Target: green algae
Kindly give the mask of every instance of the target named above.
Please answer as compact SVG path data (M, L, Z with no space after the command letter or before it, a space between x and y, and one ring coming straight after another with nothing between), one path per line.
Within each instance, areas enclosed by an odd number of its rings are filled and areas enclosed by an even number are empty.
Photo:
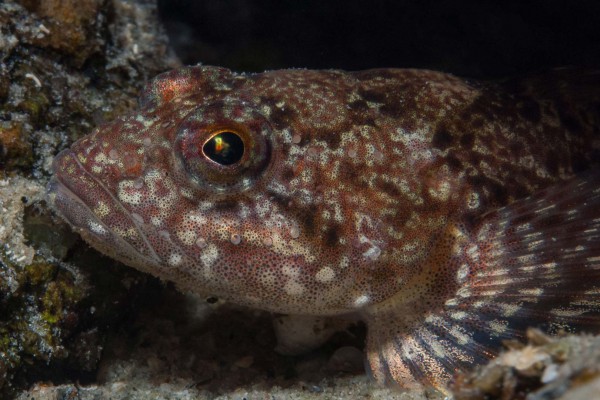
M0 398L11 398L16 392L38 380L64 381L82 379L84 373L97 368L105 335L114 323L126 317L135 285L126 286L123 282L144 282L143 278L90 250L64 223L51 216L41 200L43 187L50 175L53 156L102 122L127 112L136 104L136 96L147 79L173 66L168 64L166 39L156 18L155 4L147 2L80 0L57 1L7 0L0 3L0 206L3 210L0 220Z
M0 252L0 275L6 276L8 271L16 272L11 292L5 293L0 303L0 362L5 365L10 372L9 379L19 379L19 374L16 370L22 362L33 363L37 360L47 361L53 358L63 358L67 356L62 341L68 336L70 317L85 293L68 271L62 271L60 265L50 262L37 255L31 264L21 267L11 262L4 252ZM0 378L0 388L7 382Z

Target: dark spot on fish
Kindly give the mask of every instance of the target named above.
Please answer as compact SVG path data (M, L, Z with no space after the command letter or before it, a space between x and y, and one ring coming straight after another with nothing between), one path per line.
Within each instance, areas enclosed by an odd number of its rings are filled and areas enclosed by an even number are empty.
M237 206L238 203L235 201L229 200L226 200L218 202L215 205L215 211L230 211L234 210Z
M441 127L441 128L437 130L433 137L432 142L433 147L441 150L445 150L452 145L453 141L453 136L447 131L445 127Z
M289 204L291 200L290 197L281 194L273 191L271 190L266 190L269 195L271 200L273 201L280 206L285 209L287 209Z
M388 100L388 96L385 91L377 90L371 90L359 89L358 93L364 102L369 102L385 104Z
M282 173L281 175L284 181L289 181L295 177L295 174L292 168L286 168Z
M348 121L352 121L352 125L363 125L376 126L376 122L373 116L374 110L370 108L366 101L362 99L358 99L347 103L349 112Z
M275 125L279 127L288 127L296 118L296 113L292 107L285 107L281 108L276 106L274 100L266 97L261 97L260 101L271 106L271 112L269 116L269 120Z
M446 163L452 172L458 172L462 170L463 168L462 162L454 155L449 155L446 159Z
M481 216L485 215L478 211L464 211L461 217L460 227L464 227L465 231L474 231L479 228L484 220Z
M364 125L375 127L377 126L377 124L376 120L372 117L366 117L363 122L363 126Z
M366 101L362 99L358 99L353 101L349 103L348 104L349 109L355 111L365 110L368 109L368 105Z
M481 175L468 177L469 182L476 191L484 196L483 199L490 204L495 206L507 204L508 194L505 187L497 182Z
M460 145L466 149L471 149L474 143L474 137L473 133L464 133L460 138Z
M301 208L297 215L298 215L298 220L301 221L302 226L301 229L302 232L310 236L314 235L316 230L315 218L315 212L313 209L305 208Z
M502 185L497 182L490 180L488 184L489 190L491 194L492 201L498 205L502 205L507 204L508 198L508 194L505 186Z
M331 227L327 229L324 233L324 237L325 243L327 246L332 247L337 245L339 241L338 227L336 225L335 227Z
M331 131L327 130L329 131L324 131L323 134L319 135L320 139L326 142L330 150L336 150L339 146L341 139L341 135L336 131Z
M416 125L414 121L415 116L410 114L409 115L409 110L418 110L418 106L415 104L409 104L403 103L401 99L396 100L391 100L384 104L378 110L383 114L394 118L403 119L405 123L405 129L408 131L413 131Z
M349 181L355 181L358 177L357 170L356 172L356 167L346 160L342 161L342 166L340 169L340 174L342 178L343 179Z
M401 193L399 189L392 183L388 181L383 181L378 185L380 190L385 193L394 198L400 196Z

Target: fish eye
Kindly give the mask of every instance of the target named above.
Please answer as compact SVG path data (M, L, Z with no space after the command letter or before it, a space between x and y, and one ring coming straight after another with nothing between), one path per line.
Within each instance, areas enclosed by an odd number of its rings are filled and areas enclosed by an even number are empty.
M202 151L205 157L218 164L225 166L229 166L238 163L243 157L245 149L244 141L237 132L225 131L217 132L206 141L202 147Z
M255 109L242 102L218 102L208 104L193 110L181 120L178 126L173 150L183 170L199 189L221 194L231 194L249 189L259 180L268 174L273 147L273 129L268 119Z

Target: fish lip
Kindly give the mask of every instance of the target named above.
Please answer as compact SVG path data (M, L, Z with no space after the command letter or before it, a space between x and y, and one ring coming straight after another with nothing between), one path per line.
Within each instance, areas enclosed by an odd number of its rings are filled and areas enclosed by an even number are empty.
M69 157L74 160L78 173L83 174L97 182L102 191L108 195L113 203L122 206L106 189L79 161L71 149L66 149L57 154L53 162L53 168L54 174L50 179L46 187L46 200L51 208L91 245L104 253L114 257L129 265L142 263L146 268L152 265L160 265L161 261L148 242L144 234L128 212L124 213L138 233L144 240L150 252L150 256L142 253L123 238L116 234L92 211L88 205L73 189L76 182L70 182L70 178L59 173L65 166Z
M69 207L68 204L75 204L79 209L84 210L85 215L92 218L94 222L103 223L79 196L74 192L73 187L74 182L69 183L65 177L59 173L66 165L67 158L70 157L76 161L76 165L80 173L90 176L89 172L78 162L75 155L69 148L58 153L53 160L52 167L54 173L46 187L46 199L51 208L78 231L90 228L87 226L83 226L78 220L77 216L74 212L74 207Z

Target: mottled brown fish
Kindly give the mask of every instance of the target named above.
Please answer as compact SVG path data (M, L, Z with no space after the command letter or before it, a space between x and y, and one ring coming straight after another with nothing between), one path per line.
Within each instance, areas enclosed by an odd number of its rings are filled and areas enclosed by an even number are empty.
M182 290L216 295L232 302L280 313L322 315L359 314L368 325L367 354L372 374L379 381L410 387L422 382L442 388L454 373L492 357L502 339L517 337L525 326L541 326L547 330L596 329L600 326L600 182L600 74L562 69L531 78L492 83L470 81L434 71L386 69L349 73L338 71L283 70L254 74L237 74L222 68L195 66L171 71L155 78L143 93L138 111L100 127L57 156L54 165L55 174L49 186L49 202L92 246L124 263L177 284Z

